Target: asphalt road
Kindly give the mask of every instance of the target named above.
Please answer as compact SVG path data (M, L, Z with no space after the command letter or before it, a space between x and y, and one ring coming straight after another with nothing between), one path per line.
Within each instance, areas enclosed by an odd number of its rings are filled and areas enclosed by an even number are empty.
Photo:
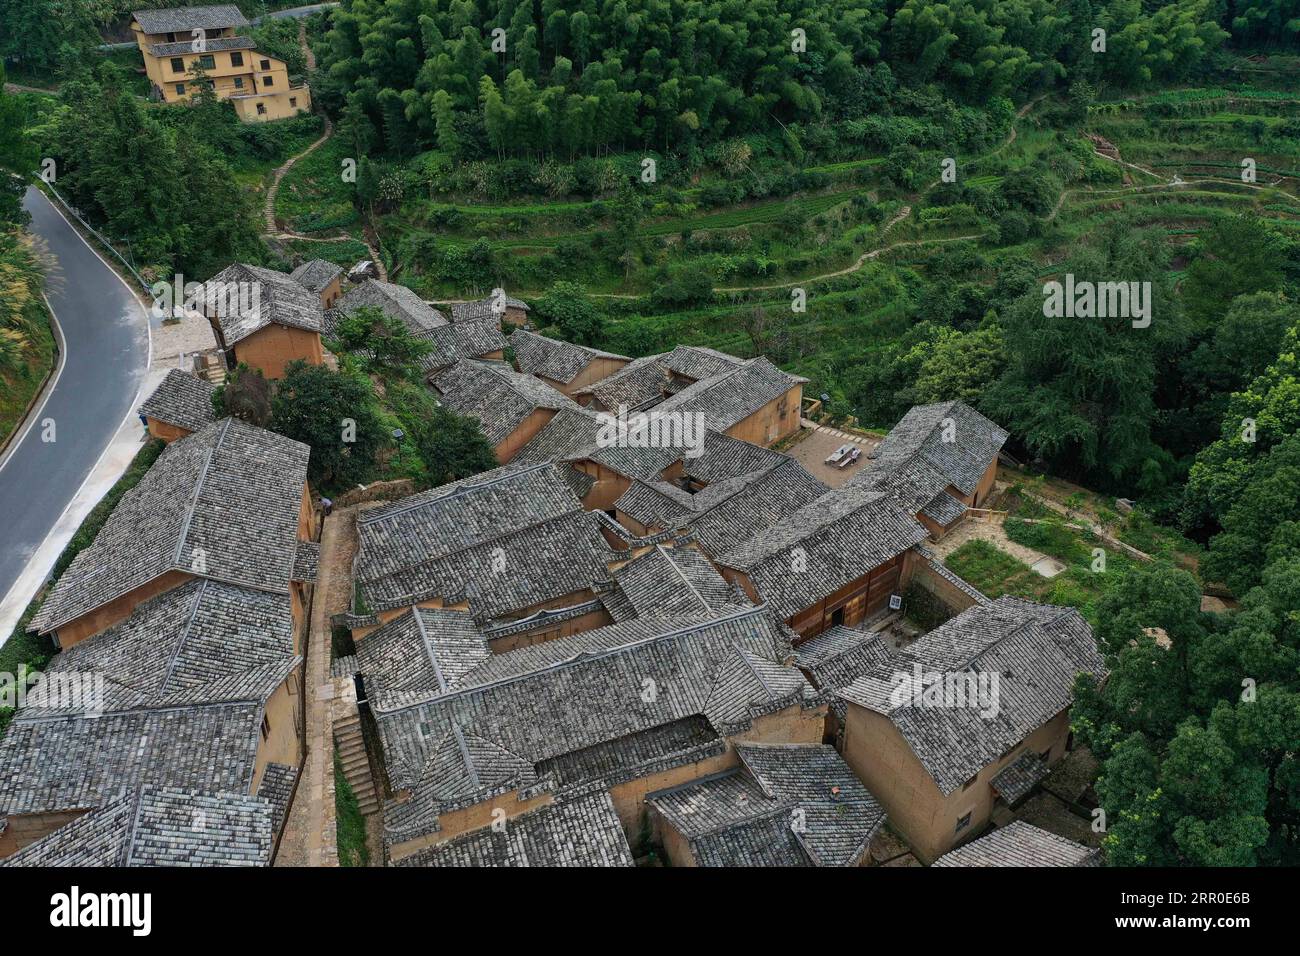
M7 596L31 556L51 532L129 413L134 411L149 361L148 318L143 308L119 277L102 261L39 190L28 187L23 206L33 216L29 230L52 259L46 294L61 333L62 363L54 383L0 463L0 598ZM46 420L54 420L54 442L43 441Z

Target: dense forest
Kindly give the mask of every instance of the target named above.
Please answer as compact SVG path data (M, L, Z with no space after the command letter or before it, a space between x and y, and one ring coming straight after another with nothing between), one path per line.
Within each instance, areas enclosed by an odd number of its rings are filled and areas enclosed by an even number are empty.
M857 120L844 134L864 136L896 85L936 84L959 102L978 105L1050 86L1068 74L1075 80L1099 79L1122 86L1183 79L1227 37L1211 0L1184 0L1147 9L1137 0L1095 5L1085 0L1060 5L1044 0L885 3L878 0L619 0L568 5L552 0L496 3L356 0L335 15L324 66L329 80L323 92L343 117L356 144L404 154L433 145L454 156L577 156L635 147L682 151L784 125ZM1240 20L1243 33L1274 31L1246 7ZM1094 27L1107 32L1107 58L1088 56Z

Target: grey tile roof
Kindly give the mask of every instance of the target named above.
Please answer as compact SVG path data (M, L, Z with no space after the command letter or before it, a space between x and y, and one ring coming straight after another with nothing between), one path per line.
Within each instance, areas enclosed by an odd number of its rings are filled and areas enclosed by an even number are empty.
M660 361L661 355L652 355L637 359L606 377L575 392L575 396L589 397L605 409L615 412L624 405L630 411L642 410L660 402L670 391L669 373Z
M322 259L312 259L302 263L291 271L290 277L310 291L319 293L336 278L342 276L343 272L342 268L336 264Z
M1047 764L1038 754L1027 751L997 774L991 782L992 787L1010 804L1014 804L1029 793L1038 783L1046 777L1049 769Z
M796 649L796 664L810 675L818 689L841 689L847 687L860 676L873 673L890 660L891 654L882 635L840 625L832 627L799 644Z
M48 595L32 622L31 628L46 633L172 570L270 591L287 592L295 561L298 522L309 454L309 446L228 417L168 445L141 481L123 497L89 548L82 550Z
M775 666L790 655L787 633L764 608L726 609L713 617L683 624L680 618L640 618L493 656L462 677L458 687L390 710L375 709L392 786L413 789L406 804L390 804L385 813L391 836L406 838L436 828L437 814L519 786L546 789L579 783L568 777L557 781L558 766L539 771L546 761L588 750L565 767L635 776L647 764L660 767L674 756L661 746L687 746L686 759L693 763L697 747L718 744L675 733L637 735L693 716L708 716L716 734L739 732L757 714L790 705L815 706L821 701L794 670ZM457 732L493 744L492 772L449 774L443 764L465 765L464 748L448 745ZM456 803L437 793L454 777L478 782L455 791ZM753 679L754 661L769 662L777 675L760 669L761 680ZM742 668L751 672L748 684L733 675ZM633 753L620 752L618 740L633 748ZM605 743L614 747L592 751Z
M196 431L211 423L215 417L212 399L215 388L211 383L188 372L172 368L140 408L140 412L150 418L191 431Z
M131 14L145 33L152 35L196 29L215 29L229 27L247 26L248 22L236 5L219 5L136 10Z
M262 703L245 702L132 710L89 718L77 716L24 719L21 711L0 742L0 816L96 808L143 785L186 788L204 792L247 793L251 785L263 711Z
M572 513L412 567L363 584L371 606L379 610L401 607L434 597L468 600L475 619L484 622L509 614L523 612L539 604L585 590L609 578L602 555L608 549L592 517L581 511Z
M620 783L720 755L725 752L725 743L704 715L691 715L674 721L581 748L540 761L535 768L537 776L548 780L555 789L562 791L568 787L582 787L592 781L611 787Z
M721 431L728 429L806 380L784 372L762 356L746 361L743 365L690 385L655 407L657 411L701 414L709 428Z
M1104 666L1090 629L1077 610L1036 604L1007 596L985 605L972 607L912 643L874 673L860 677L840 693L847 700L888 717L945 795L953 792L976 773L1016 748L1024 739L1071 704L1074 682L1078 673L1104 674ZM923 673L944 675L997 674L996 714L983 705L930 707L894 692L918 666Z
M388 622L357 641L356 664L358 670L366 675L367 693L376 706L386 709L410 699L448 691L458 685L465 675L492 656L485 639L468 612L448 609L415 608Z
M438 372L453 365L462 359L480 358L504 350L506 343L498 325L490 320L482 320L443 325L423 331L418 335L433 344L433 350L421 359L421 368L427 373Z
M223 37L221 38L210 38L205 41L204 53L209 53L232 50L250 50L255 48L255 42L249 37ZM193 49L193 38L169 43L153 44L149 46L150 53L159 57L184 55L200 52Z
M706 430L702 452L696 457L683 459L684 473L701 482L713 483L724 479L764 472L777 465L794 460L790 456L727 435L715 430Z
M679 345L670 352L662 354L661 364L675 374L697 381L722 374L742 366L746 360L707 347Z
M746 360L711 349L694 346L679 346L669 352L639 358L601 380L578 390L574 395L591 397L605 409L614 412L622 405L633 411L649 408L695 383L725 376L757 360ZM790 375L791 384L807 380Z
M521 329L511 334L510 341L520 372L541 376L563 383L569 383L593 361L602 358L632 361L629 357L606 352Z
M493 309L494 298L490 296L482 299L466 302L454 303L450 306L451 318L453 322L481 320L487 318L500 319ZM519 299L507 295L504 300L507 308L519 309L526 312L531 310L527 303Z
M831 746L817 744L735 744L742 766L737 770L648 796L647 802L686 837L699 864L707 866L853 866L859 862L873 836L885 822L885 811Z
M878 446L866 469L856 477L865 482L873 472L893 472L910 467L918 456L926 467L968 496L974 491L980 478L996 457L1008 437L1007 432L963 402L954 401L912 407ZM941 489L928 484L931 497Z
M1017 820L986 835L948 852L935 861L934 866L955 867L1071 867L1100 865L1100 851L1079 844L1022 821Z
M319 298L285 274L261 267L236 262L222 270L203 284L202 312L216 321L227 348L268 325L274 324L311 331L320 332L323 326L323 312ZM257 306L246 311L238 311L230 307L233 299L241 309L243 296L234 296L228 291L241 282L257 288Z
M449 321L442 313L428 305L412 290L407 287L374 279L369 279L342 295L336 304L337 311L350 313L361 307L377 307L392 317L401 320L410 331L417 333L447 325Z
M496 364L463 359L436 376L432 381L444 404L460 413L477 419L484 434L494 446L514 432L526 418L539 408L557 410L576 407L576 403L535 377L522 374Z
M532 464L547 461L573 460L579 458L595 444L601 425L596 413L577 407L567 407L559 410L511 459L512 464Z
M398 861L395 865L448 867L467 866L576 866L593 867L633 865L632 855L609 793L603 793L551 804L508 819L503 832L496 832L489 826L422 850Z
M845 487L828 493L768 527L753 538L717 559L721 565L745 572L760 594L785 620L914 546L926 537L924 529L886 494Z
M657 545L614 572L616 587L627 603L618 605L630 609L633 616L705 614L720 608L729 601L729 586L705 556L695 548L686 546L669 549Z
M203 793L187 789L145 786L132 793L111 800L0 862L0 866L24 867L221 866L269 866L274 841L273 806L266 798L239 793Z
M649 526L670 529L691 527L705 552L715 556L724 555L828 493L830 489L807 472L798 461L778 455L776 461L759 471L716 480L692 495L673 484L660 481L635 481L614 505L618 510ZM717 476L722 471L716 463L708 470ZM748 463L740 459L737 467L746 467ZM693 468L692 460L686 459L686 468Z
M274 762L268 762L259 785L258 796L271 803L273 832L278 834L286 818L293 795L299 771L297 767Z
M603 556L607 548L594 519L583 510L559 465L547 464L524 466L509 465L417 495L392 506L368 511L358 517L360 548L354 569L355 579L373 609L400 607L437 597L469 600L475 620L486 621L585 589L609 579Z
M16 720L33 719L43 715L242 701L262 702L282 683L299 659L295 657L290 602L288 595L269 593L201 579L189 582L140 604L124 621L56 655L46 669L47 680L31 694ZM103 679L103 699L97 706L69 706L55 680L54 675L79 676L94 675Z
M298 541L296 547L294 564L290 580L311 583L315 582L318 571L320 548L319 543L308 541Z

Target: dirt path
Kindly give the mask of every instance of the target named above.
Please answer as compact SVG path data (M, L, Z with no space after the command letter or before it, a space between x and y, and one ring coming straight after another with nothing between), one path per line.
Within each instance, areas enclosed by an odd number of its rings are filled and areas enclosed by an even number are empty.
M350 235L323 237L300 233L290 230L280 230L275 218L275 204L282 179L297 162L309 155L321 146L333 135L334 129L331 119L322 110L325 126L323 135L301 152L290 158L274 171L272 180L264 201L265 238L277 240L295 240L317 242L339 242L354 241L357 237ZM380 257L375 243L367 231L363 231L360 241L366 245L370 259L374 262L380 279L387 282L387 271ZM299 21L299 41L303 50L309 73L315 71L317 63L314 53L307 42L305 21Z
M983 232L960 236L928 239L904 240L864 253L850 265L841 269L817 275L775 284L717 287L715 292L732 293L784 289L823 281L854 273L862 269L867 262L897 248L929 244L938 244L972 240L980 238ZM991 152L978 159L986 159L997 155L1015 142L1018 134L1014 121L1002 143ZM913 207L908 203L881 230L880 235L884 236L888 231L911 215ZM1022 105L1016 113L1016 120L1022 119L1048 94L1044 93ZM590 296L596 298L635 299L641 297L634 294L603 293ZM926 186L924 192L937 186L940 181L936 180Z
M274 171L272 182L267 192L264 204L264 215L267 234L278 237L275 216L275 202L281 181L286 173L300 160L314 151L326 142L333 133L333 126L329 116L321 112L325 122L325 127L323 135L301 152L290 158ZM299 42L303 50L309 74L316 70L316 59L307 40L305 20L299 23ZM294 238L300 238L295 234L289 234Z
M1021 561L1028 567L1049 556L1043 553L1019 544L1009 539L1002 524L998 522L991 522L969 519L961 523L938 542L926 544L941 560L946 560L947 556L969 540L977 539L987 541L1003 552Z

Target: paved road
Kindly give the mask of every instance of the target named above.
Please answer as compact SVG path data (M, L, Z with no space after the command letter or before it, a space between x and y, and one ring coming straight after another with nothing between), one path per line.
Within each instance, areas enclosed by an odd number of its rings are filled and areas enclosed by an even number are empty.
M8 596L27 562L54 527L128 414L133 413L149 361L148 317L134 295L67 222L39 190L28 187L23 206L33 216L30 228L53 260L46 292L61 334L62 362L52 388L0 463L0 596ZM55 442L42 441L43 421L53 419Z

